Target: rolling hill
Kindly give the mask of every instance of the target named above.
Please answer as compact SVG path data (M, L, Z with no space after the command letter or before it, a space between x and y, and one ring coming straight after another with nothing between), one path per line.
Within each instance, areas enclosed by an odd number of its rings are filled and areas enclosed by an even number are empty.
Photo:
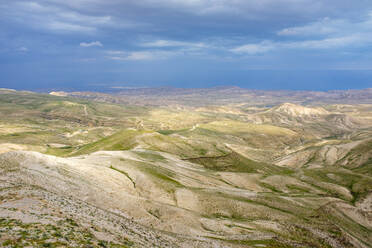
M243 93L238 89L222 88L209 91L172 91L167 98L161 89L153 96L146 90L139 92L138 101L121 102L67 94L44 94L4 90L0 90L0 229L0 243L5 247L250 247L362 247L372 247L372 173L372 108L370 104L344 104L335 96L330 103L300 105L298 101L287 103L293 98L282 92L252 92L250 102L265 97L276 96L277 105L251 104L235 97ZM198 99L197 104L182 104L187 99ZM212 106L210 100L216 94L220 96ZM174 97L175 105L168 105L170 97ZM115 99L126 94L108 95ZM204 94L208 96L205 101L199 97ZM308 94L315 99L314 93Z

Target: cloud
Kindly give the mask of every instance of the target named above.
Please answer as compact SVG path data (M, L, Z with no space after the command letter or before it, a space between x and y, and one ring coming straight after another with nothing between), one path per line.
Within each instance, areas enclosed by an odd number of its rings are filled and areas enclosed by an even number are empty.
M265 42L247 44L230 49L230 51L239 54L245 54L252 55L266 53L270 51L288 49L303 49L307 50L312 49L334 49L343 48L351 46L356 46L365 44L368 42L372 42L372 35L367 36L361 35L354 35L346 36L342 37L328 38L316 40L294 41L290 42L286 42L264 41Z
M66 0L62 1L58 0L38 0L47 3L62 5L76 9L85 9L89 11L96 10L128 10L132 12L140 8L145 8L147 9L156 8L160 10L168 10L173 13L176 12L184 12L197 15L230 14L239 14L244 17L259 17L260 13L271 14L271 16L278 16L279 13L286 17L288 13L296 13L300 16L317 15L322 17L326 13L333 13L350 10L360 10L369 5L368 1L362 0L354 0L352 6L349 0L248 0L159 0L128 0L124 1L120 0ZM263 17L269 17L268 14Z
M30 50L28 48L23 46L24 47L20 47L17 49L16 50L20 52L27 52Z
M364 16L364 20L357 22L346 19L332 19L328 17L319 20L302 26L298 26L286 28L279 31L276 33L280 36L298 37L307 36L341 36L360 32L367 33L372 32L372 11L367 14L369 15Z
M91 15L80 13L80 12L65 8L56 5L44 4L40 2L24 2L15 1L7 4L0 4L0 10L5 17L9 20L11 20L39 30L45 30L60 33L91 33L97 31L97 28L102 26L113 25L112 17L107 15L102 16L100 15Z
M332 49L339 48L356 45L366 42L372 38L371 36L369 37L364 37L357 35L351 35L349 36L337 37L331 38L327 38L319 40L309 40L297 42L282 43L278 43L278 46L280 46L284 48L295 48L316 49Z
M187 47L202 48L206 48L207 46L207 45L201 42L196 43L190 42L181 41L167 40L157 40L155 41L142 43L141 46L148 47Z
M23 38L32 41L33 51L43 51L34 44L52 44L47 47L59 55L76 49L76 43L83 47L104 47L100 40L104 37L110 37L110 44L104 44L106 49L117 49L117 51L104 52L105 58L112 60L132 61L161 60L175 57L191 59L230 61L238 60L245 55L259 55L281 53L283 61L295 51L307 56L309 51L318 50L336 57L343 51L357 51L360 47L367 48L372 40L372 13L366 15L368 8L359 8L363 6L372 8L372 3L363 5L364 0L355 0L352 7L347 0L172 0L105 0L31 0L0 1L0 20L6 30L1 35L10 40L10 34L22 33ZM26 44L23 39L18 42L2 42L13 51L19 46ZM140 23L144 24L129 30L124 28ZM65 40L52 36L62 34L66 36ZM256 56L263 60L268 59L263 56ZM45 36L39 32L51 34ZM90 53L89 56L100 55ZM63 42L54 42L59 39ZM6 44L19 44L10 46ZM96 52L102 54L102 50Z
M83 42L81 42L80 45L82 47L89 47L96 46L103 47L103 44L99 41L95 41L91 42L87 42L89 43Z
M336 33L342 28L346 26L345 20L332 20L329 18L323 18L322 20L315 22L309 24L304 26L286 28L277 32L278 35L285 36L302 36L321 35L325 35L329 34Z
M42 26L39 26L51 31L58 32L79 32L90 33L96 31L96 28L77 24L63 22L57 21L52 21L48 23L46 23Z
M256 44L252 43L253 44L247 44L240 46L237 47L229 50L232 52L237 53L242 53L252 55L263 53L267 52L276 48L276 44L270 41L264 41Z
M177 54L177 52L165 51L158 50L146 51L117 51L113 50L115 51L107 51L106 54L107 54L106 58L112 60L131 61L152 60L157 60L166 59Z
M340 19L333 20L329 18L325 18L319 21L310 23L304 26L292 27L283 29L277 32L277 36L286 36L293 39L288 41L271 40L247 44L235 47L235 48L229 50L235 53L246 54L258 54L276 50L291 49L330 49L353 48L366 46L372 42L372 11L363 21L357 22L352 22L348 20Z
M370 6L370 4L363 0L354 0L352 6L348 0L248 0L166 0L131 0L137 5L162 9L170 9L174 12L181 12L188 13L200 16L223 15L234 15L234 18L238 16L245 19L269 19L280 16L286 17L295 15L299 17L321 17L328 13L338 14L339 13L355 10L360 10L366 6Z

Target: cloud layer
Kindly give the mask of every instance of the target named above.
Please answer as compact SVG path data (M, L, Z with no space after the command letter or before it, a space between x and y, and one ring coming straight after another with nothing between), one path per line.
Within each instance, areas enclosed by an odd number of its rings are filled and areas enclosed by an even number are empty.
M160 81L173 73L185 68L200 75L212 70L219 72L223 71L274 70L299 70L311 68L319 70L341 68L364 69L372 68L372 1L356 0L351 4L349 0L152 0L64 0L0 1L0 61L10 61L25 65L25 70L34 71L29 67L32 61L42 61L50 71L62 70L63 66L75 63L83 67L90 67L89 71L106 71L107 75L130 75L122 73L129 67L138 74L132 76L133 81L143 76L138 62L141 61L149 66L149 70L157 69L153 79ZM226 73L221 77L228 82L234 78L234 73ZM205 80L208 76L200 76L197 80Z
M372 11L365 18L364 20L353 22L343 19L335 19L325 18L319 21L313 22L303 26L296 26L283 29L277 32L277 36L286 36L291 38L294 40L278 41L273 40L247 44L235 48L230 51L238 53L243 53L252 54L268 52L273 50L286 49L300 49L307 50L312 49L325 50L345 48L353 48L368 47L372 40Z

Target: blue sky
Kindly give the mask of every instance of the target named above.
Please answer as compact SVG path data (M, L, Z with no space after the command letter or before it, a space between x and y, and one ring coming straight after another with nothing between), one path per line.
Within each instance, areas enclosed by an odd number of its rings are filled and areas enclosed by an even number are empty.
M248 88L267 89L325 90L372 87L372 0L139 0L38 0L32 1L0 0L0 87L23 89L102 89L118 86L126 87L140 86L208 87L222 85L235 85Z

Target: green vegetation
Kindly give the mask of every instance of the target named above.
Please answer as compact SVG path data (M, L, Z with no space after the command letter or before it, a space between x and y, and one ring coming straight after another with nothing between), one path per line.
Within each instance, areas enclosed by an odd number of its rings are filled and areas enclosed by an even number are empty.
M142 169L149 175L156 178L155 182L158 182L162 184L164 183L172 186L173 187L183 187L183 185L173 178L175 175L169 171L165 170L166 169L154 168L153 168L149 166Z
M268 125L260 125L235 121L217 121L215 122L211 122L207 124L201 125L201 128L210 129L208 130L217 131L222 133L243 134L247 134L251 133L256 134L256 133L272 135L277 136L284 136L282 135L293 136L297 134L292 130L280 127Z
M110 169L112 169L120 173L125 175L132 183L135 189L136 185L136 184L134 180L130 177L128 173L122 170L120 170L112 166L110 166Z
M221 171L238 172L253 173L276 174L282 174L284 175L293 173L293 170L277 166L251 160L235 152L231 152L225 155L213 157L203 157L193 158L187 159L188 161L200 164L211 170Z
M137 143L136 142L135 137L146 132L142 131L128 130L124 130L110 136L89 144L83 146L78 148L78 150L72 153L73 156L90 153L103 150L128 150L135 147Z
M151 152L135 151L135 153L141 157L141 158L146 159L150 161L161 161L165 160L165 158L159 154L157 153Z
M169 135L182 132L189 130L187 129L182 129L178 130L158 130L157 132L163 135Z

